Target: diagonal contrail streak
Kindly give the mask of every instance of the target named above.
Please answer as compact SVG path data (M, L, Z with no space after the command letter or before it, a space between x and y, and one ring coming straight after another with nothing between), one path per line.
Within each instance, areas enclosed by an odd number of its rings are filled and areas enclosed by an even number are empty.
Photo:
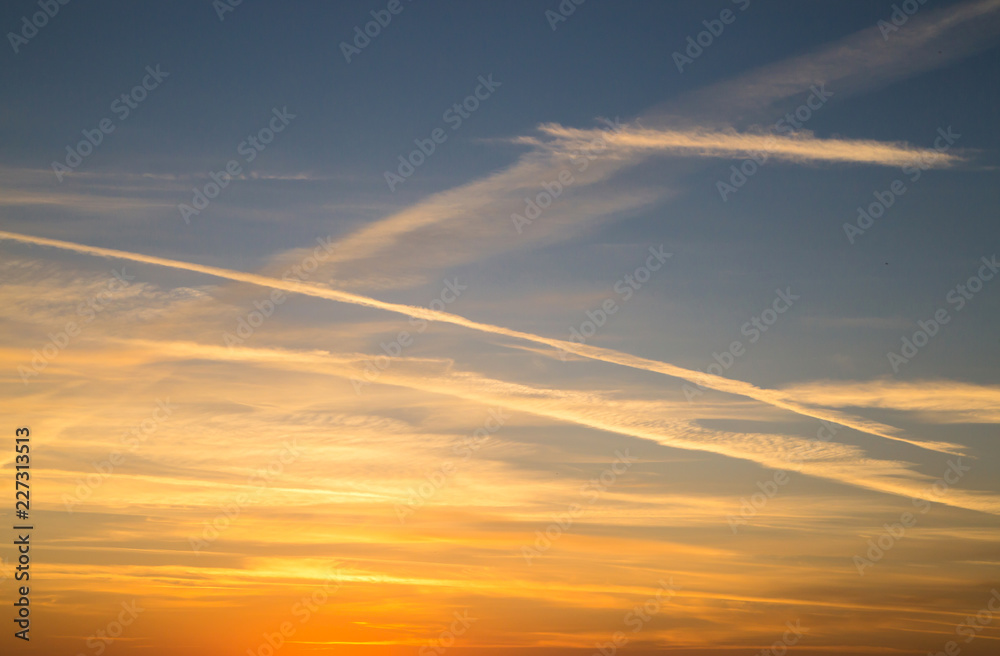
M56 248L100 257L115 258L203 274L239 282L345 303L456 325L481 332L509 337L555 348L589 359L667 375L719 391L751 398L764 403L802 415L838 424L858 431L942 453L960 454L961 446L948 443L912 440L899 436L894 427L836 411L811 407L796 401L783 392L761 388L745 382L699 372L663 362L635 356L610 349L546 337L471 320L455 314L403 304L382 301L366 296L306 283L143 254L15 233L0 231L0 239Z

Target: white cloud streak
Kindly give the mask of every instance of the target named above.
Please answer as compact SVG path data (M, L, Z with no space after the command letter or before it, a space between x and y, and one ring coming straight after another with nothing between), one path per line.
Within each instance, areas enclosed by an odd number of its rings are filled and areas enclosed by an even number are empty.
M604 348L545 337L471 320L455 314L402 304L386 302L369 297L318 285L280 279L249 273L112 249L83 245L65 241L0 231L0 240L9 240L72 251L105 258L117 258L174 269L183 270L294 293L396 313L401 315L446 323L485 333L522 340L565 351L590 359L680 378L714 390L748 397L795 413L838 424L873 435L944 453L960 453L960 446L948 443L912 440L899 436L897 429L880 423L834 411L814 408L803 405L782 392L760 388L754 385Z

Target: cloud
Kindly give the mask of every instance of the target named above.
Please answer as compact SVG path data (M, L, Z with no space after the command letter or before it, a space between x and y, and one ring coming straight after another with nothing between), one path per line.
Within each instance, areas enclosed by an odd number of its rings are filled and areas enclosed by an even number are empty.
M572 193L560 199L532 229L532 245L572 238L585 226L668 198L673 191L606 189L600 183L656 154L688 157L743 158L752 150L766 150L777 159L794 163L820 162L892 166L910 164L920 155L932 166L947 168L963 160L957 153L940 153L905 144L845 139L818 139L808 134L777 137L737 130L733 127L763 121L769 124L781 115L775 107L785 105L821 81L829 84L837 99L950 63L993 44L999 30L995 14L1000 0L987 0L934 11L926 7L887 41L875 25L808 54L753 70L741 76L687 94L651 110L623 130L583 130L545 123L539 129L559 139L547 142L530 135L509 140L534 147L503 171L437 194L355 231L336 242L333 262L323 270L337 269L337 263L354 262L364 271L379 271L377 286L368 286L370 275L337 276L339 287L385 288L387 280L400 286L415 284L414 270L440 269L523 246L523 240L509 230L506 217L523 208L522 199L539 192L543 182L555 180L570 156L581 157L580 147L588 147L596 139L607 140L585 173L569 168L575 175ZM309 250L293 249L276 257L269 272L300 260ZM449 249L442 246L438 231L449 230ZM938 54L935 42L946 38L949 46Z
M540 126L541 132L555 139L555 145L544 144L548 147L569 152L581 150L596 139L606 139L612 156L621 157L634 153L655 153L687 157L746 158L748 153L762 153L779 160L798 163L813 162L850 163L891 166L903 166L919 162L931 168L944 168L962 160L958 155L920 148L903 143L889 143L870 140L820 139L805 133L783 136L700 129L676 130L654 129L630 126L613 133L596 130L573 129L550 123Z
M950 443L912 440L899 436L897 429L884 424L834 411L805 406L784 393L757 387L745 382L699 372L674 365L595 346L546 337L471 320L455 314L402 304L380 301L376 299L319 285L281 279L165 258L0 231L0 238L83 253L100 257L119 258L159 266L205 274L225 279L401 314L406 316L447 323L477 331L536 343L590 359L671 376L715 390L748 397L795 413L838 424L873 435L944 453L961 453L961 447Z
M932 380L905 382L887 379L866 382L852 381L818 381L787 386L781 390L805 403L819 406L843 408L849 407L886 409L917 413L923 420L942 424L965 423L1000 423L1000 387L945 380Z
M380 383L472 401L488 406L499 406L582 426L648 440L674 448L707 452L754 462L769 468L783 469L887 494L931 499L955 507L1000 515L1000 497L964 490L951 489L942 497L927 497L933 478L913 472L905 462L868 458L858 446L764 433L718 431L701 428L689 420L679 419L671 402L634 400L602 392L535 387L487 378L472 372L459 371L431 361L397 358L396 364L382 373ZM134 355L154 361L166 358L208 358L265 365L345 378L357 375L359 368L354 362L364 360L366 356L334 353L319 350L303 351L238 347L230 348L186 342L120 340L138 350Z
M635 161L608 156L582 162L568 162L564 154L534 147L506 168L477 180L431 195L394 213L367 224L334 240L328 257L315 277L334 278L337 287L371 289L412 286L426 281L425 273L480 260L500 253L538 247L564 239L611 217L620 217L654 205L674 193L664 185L654 189L640 187L626 180L616 179L617 185L604 184ZM525 214L526 198L534 198L562 174L570 173L573 181L559 192L558 197L524 235L516 229L511 217L513 213ZM261 272L276 274L311 254L311 247L278 253Z
M792 163L821 163L902 166L917 163L929 168L946 168L964 160L961 155L917 147L904 143L888 143L871 140L819 139L806 132L783 136L694 127L689 129L649 129L637 124L619 125L612 129L575 129L548 122L538 128L549 139L527 136L511 140L534 148L503 171L432 196L394 214L363 227L335 241L322 271L334 276L338 287L384 288L392 284L411 285L424 280L414 270L444 268L524 246L525 238L509 219L513 213L525 214L526 198L532 198L567 172L573 180L544 212L544 216L529 226L532 247L569 238L590 224L661 202L673 194L667 189L629 188L629 184L607 185L608 180L624 183L617 174L654 156L693 158L747 158L749 153L765 152L769 158ZM293 249L276 256L264 271L274 273L308 256L312 249ZM346 263L352 264L349 272L340 273ZM447 231L448 241L440 239L441 231ZM377 272L359 276L358 270Z
M774 121L792 104L814 84L826 83L839 99L898 81L925 71L943 67L995 45L1000 28L1000 0L981 0L935 10L926 5L901 28L885 39L877 24L805 54L758 68L734 78L717 83L668 102L645 114L643 118L651 124L674 122L678 116L697 116L705 122L720 121L730 125L735 121Z
M175 207L167 202L135 197L123 197L68 193L53 193L49 191L38 191L6 190L0 197L0 206L42 206L48 209L64 209L102 215L112 212L165 209Z

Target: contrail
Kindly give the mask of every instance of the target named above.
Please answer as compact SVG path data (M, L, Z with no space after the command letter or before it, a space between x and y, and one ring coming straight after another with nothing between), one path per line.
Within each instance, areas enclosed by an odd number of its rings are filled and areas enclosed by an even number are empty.
M898 436L894 427L843 413L809 407L795 401L779 391L760 388L750 384L604 348L545 337L471 320L455 314L402 304L381 301L370 297L311 284L165 258L4 231L0 231L0 239L51 247L100 257L115 258L204 274L224 279L340 302L451 324L486 333L504 336L547 346L590 359L657 373L689 381L699 386L746 397L805 416L823 420L873 435L944 453L961 455L961 446L948 443L911 440Z

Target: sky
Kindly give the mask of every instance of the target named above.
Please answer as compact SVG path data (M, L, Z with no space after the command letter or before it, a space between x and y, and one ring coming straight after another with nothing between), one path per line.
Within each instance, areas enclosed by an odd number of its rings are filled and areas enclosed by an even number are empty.
M998 207L1000 0L807 2L746 0L250 2L99 3L14 0L0 7L0 286L3 429L0 576L4 654L132 655L588 656L592 654L987 656L1000 646L1000 424ZM31 490L26 516L15 515L20 490Z

